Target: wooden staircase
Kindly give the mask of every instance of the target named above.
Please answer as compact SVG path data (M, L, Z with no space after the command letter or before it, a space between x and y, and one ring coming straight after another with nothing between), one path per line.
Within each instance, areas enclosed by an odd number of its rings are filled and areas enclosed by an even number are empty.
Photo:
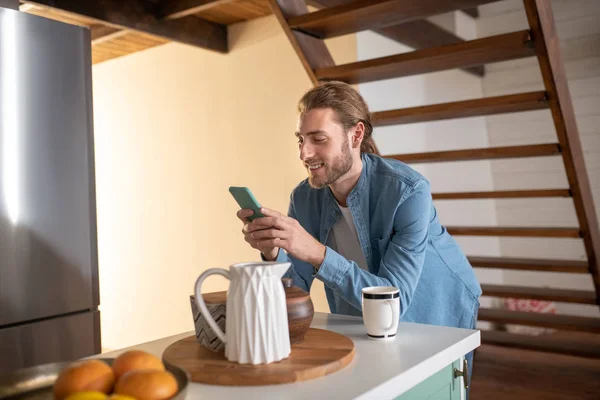
M478 68L487 63L537 56L546 90L378 112L373 113L374 127L545 109L550 109L558 137L555 143L390 155L386 156L408 163L423 163L553 156L562 158L569 184L568 188L479 192L433 193L433 199L439 200L571 197L580 226L576 228L551 227L447 227L452 235L560 238L576 238L584 241L588 261L507 258L499 257L468 257L473 267L526 271L591 274L596 291L571 290L483 284L483 296L536 299L571 303L600 305L600 234L573 109L560 53L550 0L523 0L530 29L511 33L417 50L407 53L341 65L335 65L323 39L364 30L390 30L439 13L480 6L494 0L361 0L349 2L342 0L322 0L328 7L309 14L305 0L269 0L272 8L314 85L320 80L341 80L353 84L459 68ZM566 315L526 313L499 309L480 308L479 321L546 327L562 330L600 334L600 318L588 318ZM482 332L483 342L487 343L595 357L600 357L600 349L563 338L535 337L490 330Z

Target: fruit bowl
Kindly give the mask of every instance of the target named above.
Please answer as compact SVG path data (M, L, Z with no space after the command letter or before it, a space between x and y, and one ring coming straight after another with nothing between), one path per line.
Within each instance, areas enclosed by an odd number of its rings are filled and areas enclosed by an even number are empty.
M53 386L60 372L73 362L58 362L31 367L17 370L5 375L0 375L0 399L5 400L11 399L40 400L54 400L53 393ZM190 378L189 374L174 365L164 362L166 369L174 375L178 385L178 390L175 396L171 397L171 400L183 400L185 399ZM115 358L96 358L105 362L110 366Z

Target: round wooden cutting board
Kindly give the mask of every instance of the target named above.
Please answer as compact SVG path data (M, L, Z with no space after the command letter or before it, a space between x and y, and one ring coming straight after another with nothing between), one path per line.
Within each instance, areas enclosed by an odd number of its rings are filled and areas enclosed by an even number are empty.
M293 345L290 356L285 360L269 364L254 365L229 362L224 356L224 352L214 352L205 348L198 343L195 336L187 337L172 344L163 352L163 360L176 366L188 372L193 382L219 385L264 385L288 383L313 379L338 371L350 363L354 356L354 342L346 336L331 331L311 328L307 331L304 341Z

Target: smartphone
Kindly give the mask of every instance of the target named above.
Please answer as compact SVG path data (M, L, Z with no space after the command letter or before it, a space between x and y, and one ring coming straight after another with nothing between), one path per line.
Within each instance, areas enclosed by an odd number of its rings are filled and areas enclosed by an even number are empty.
M233 187L228 187L230 192L238 204L242 209L250 209L254 211L254 214L247 219L251 221L257 218L264 217L264 216L260 211L261 205L256 199L251 191L246 187Z

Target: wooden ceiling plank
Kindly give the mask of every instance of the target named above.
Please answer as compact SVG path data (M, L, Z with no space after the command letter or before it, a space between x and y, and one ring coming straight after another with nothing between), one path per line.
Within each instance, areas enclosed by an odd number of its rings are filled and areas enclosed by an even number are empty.
M128 54L159 45L154 43L152 44L140 44L132 42L118 39L111 41L106 41L100 45L104 48L109 48L122 53L123 55Z
M130 42L140 46L144 46L149 47L155 46L169 42L159 38L146 37L133 32L128 32L123 36L114 40L114 41L118 42L123 41Z
M235 0L176 0L178 1L171 0L165 2L163 7L158 15L158 19L177 19L192 15L234 2Z
M92 45L96 45L125 35L128 31L104 25L95 25L91 27L90 26L91 40Z

